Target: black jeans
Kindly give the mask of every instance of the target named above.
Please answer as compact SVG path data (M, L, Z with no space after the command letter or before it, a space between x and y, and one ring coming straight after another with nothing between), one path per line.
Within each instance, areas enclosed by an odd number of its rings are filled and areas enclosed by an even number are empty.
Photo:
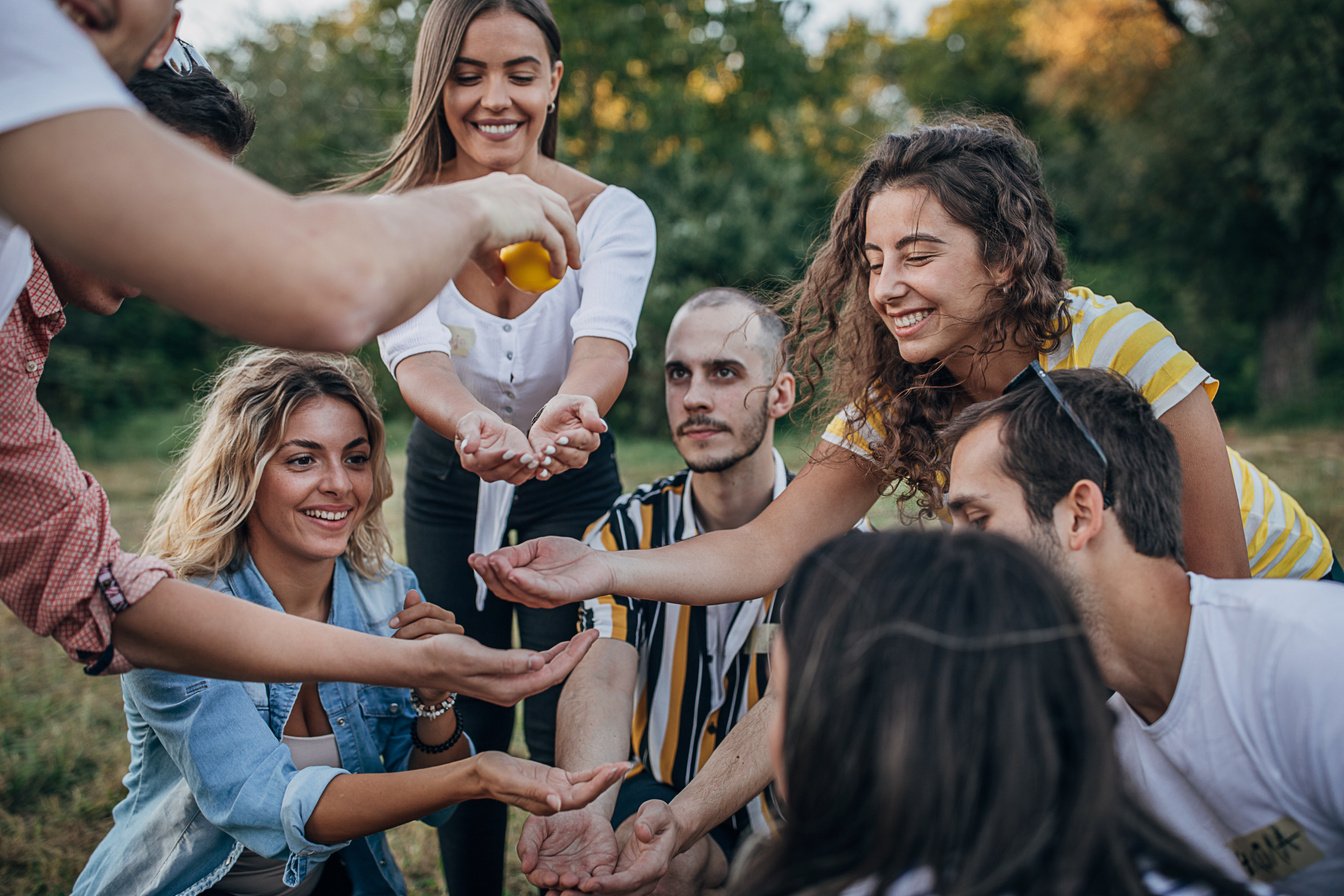
M488 594L483 611L475 608L475 581L465 558L473 551L479 477L461 467L454 445L416 420L409 440L405 501L405 527L409 566L414 570L428 599L452 611L467 634L492 647L509 648L516 614L521 646L540 651L575 635L578 611L572 606L549 610L528 609ZM608 432L583 469L565 472L548 481L532 480L517 488L507 525L523 541L551 534L580 538L588 525L607 511L621 492L613 440ZM448 891L452 896L497 895L502 892L506 806L483 800L462 804L438 833ZM514 710L463 696L459 702L465 729L479 750L508 750L514 727ZM561 685L524 700L524 732L531 759L550 765L554 760L555 712Z

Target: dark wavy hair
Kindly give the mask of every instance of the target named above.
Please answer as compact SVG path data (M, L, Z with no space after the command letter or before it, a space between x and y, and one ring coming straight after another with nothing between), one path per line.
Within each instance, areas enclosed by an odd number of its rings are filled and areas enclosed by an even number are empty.
M1246 894L1244 889L1195 857L1128 792L1112 744L1114 721L1096 662L1064 586L1027 548L994 535L907 531L888 534L849 533L824 545L805 558L792 580L781 626L787 661L784 707L783 779L787 821L774 838L749 849L734 868L729 891L737 896L835 895L856 884L875 895L908 872L929 874L928 892L946 896L1060 896L1149 896L1141 875L1150 869L1176 881L1206 883L1214 894Z
M917 498L921 514L929 517L940 502L944 470L936 433L950 418L963 390L942 359L916 365L903 360L889 331L867 301L868 267L863 251L868 205L874 195L890 188L921 188L941 204L951 218L975 232L985 266L1006 271L1004 282L989 289L983 341L975 350L986 357L1008 344L1036 350L1053 346L1068 326L1061 299L1067 287L1064 256L1058 244L1053 206L1046 192L1035 146L1005 116L949 117L904 134L891 133L877 143L836 204L829 231L801 281L786 292L782 302L789 310L804 391L821 393L818 414L855 402L861 415L849 423L853 431L873 412L880 418L888 438L869 447L880 472L902 496Z

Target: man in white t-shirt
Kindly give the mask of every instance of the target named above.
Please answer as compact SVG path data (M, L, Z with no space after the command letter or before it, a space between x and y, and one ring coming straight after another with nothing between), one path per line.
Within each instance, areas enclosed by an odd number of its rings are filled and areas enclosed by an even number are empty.
M42 244L120 282L137 283L157 300L233 336L297 348L352 350L414 314L472 258L496 280L503 279L497 249L522 240L539 240L549 249L556 277L578 256L573 217L563 198L522 176L494 174L480 180L426 188L375 202L359 197L293 198L191 145L150 120L120 85L140 67L157 67L176 29L177 11L170 0L6 0L0 7L0 322L5 318L31 272L25 228Z
M1117 751L1133 787L1174 832L1225 872L1264 881L1287 895L1344 893L1344 592L1337 584L1288 580L1217 580L1186 573L1182 560L1181 472L1172 437L1140 394L1119 376L1099 369L1043 373L1033 365L1001 398L965 410L945 433L952 452L948 504L956 526L999 532L1032 545L1069 583L1117 714Z

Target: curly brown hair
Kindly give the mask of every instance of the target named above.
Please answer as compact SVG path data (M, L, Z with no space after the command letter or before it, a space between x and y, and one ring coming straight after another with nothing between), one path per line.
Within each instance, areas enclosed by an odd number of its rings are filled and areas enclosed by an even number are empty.
M828 233L803 278L784 294L805 391L821 395L818 414L853 403L857 411L847 422L852 436L866 419L880 420L884 440L868 445L875 465L899 497L917 499L920 516L931 516L940 503L946 468L938 444L938 432L965 398L962 381L949 371L943 358L915 364L902 359L893 338L867 300L868 266L863 252L868 204L874 195L891 188L921 188L941 204L951 218L975 232L985 266L1006 272L1002 282L989 290L978 357L986 358L1009 344L1038 351L1052 347L1068 327L1062 299L1067 286L1064 256L1058 244L1053 206L1045 190L1036 147L1010 120L1002 116L947 117L904 134L892 133L879 140L838 201Z

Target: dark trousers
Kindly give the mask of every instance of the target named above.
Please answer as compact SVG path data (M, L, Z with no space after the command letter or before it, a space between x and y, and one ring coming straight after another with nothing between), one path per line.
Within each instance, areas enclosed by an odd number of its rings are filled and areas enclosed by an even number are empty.
M405 500L405 527L409 566L414 570L428 599L450 610L468 634L490 647L509 648L515 616L522 647L543 650L575 635L578 611L573 606L547 610L527 608L487 595L484 610L475 609L475 581L466 560L473 549L479 477L462 469L453 444L416 420L409 440ZM580 538L589 524L606 512L621 493L613 440L608 433L583 469L565 472L548 481L532 480L517 488L507 527L517 532L519 542L551 534ZM451 896L498 896L502 891L507 808L501 803L485 800L463 803L438 833L447 888ZM514 727L514 710L463 696L459 701L465 728L478 750L508 750ZM555 714L560 685L524 700L524 733L531 759L547 764L554 763Z

